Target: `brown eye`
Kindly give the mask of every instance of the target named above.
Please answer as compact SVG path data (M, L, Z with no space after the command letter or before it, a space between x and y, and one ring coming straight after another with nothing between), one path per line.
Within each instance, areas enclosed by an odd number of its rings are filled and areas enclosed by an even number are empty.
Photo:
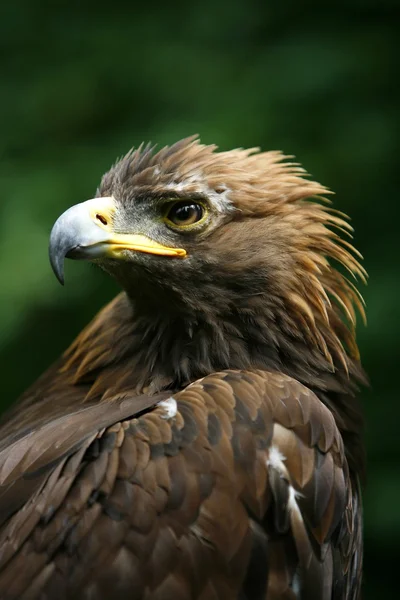
M192 225L200 221L205 216L205 210L202 205L191 201L178 201L171 206L167 212L166 215L167 220L179 227L184 227Z

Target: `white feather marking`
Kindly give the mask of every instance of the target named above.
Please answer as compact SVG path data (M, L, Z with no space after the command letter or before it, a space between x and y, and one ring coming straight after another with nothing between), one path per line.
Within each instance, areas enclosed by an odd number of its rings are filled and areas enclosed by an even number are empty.
M283 464L286 458L275 445L270 447L269 454L267 461L267 465L280 471L284 471L286 474L286 468Z
M296 498L303 496L300 492L296 491L294 487L291 485L289 485L289 499L288 504L290 509L298 512L301 517L301 513L298 506Z
M300 574L297 570L293 576L292 585L291 583L292 590L297 598L300 598L301 588L301 579Z
M275 445L270 447L269 454L267 461L267 466L272 468L278 471L282 477L288 480L288 494L289 492L288 504L289 510L293 510L297 512L300 516L302 518L296 499L303 496L293 487L290 482L290 476L284 462L286 458Z
M171 397L165 400L158 402L157 406L158 406L164 409L165 413L162 417L162 418L167 419L171 419L176 416L177 412L177 403L175 399L171 396Z
M220 212L225 213L234 211L236 209L232 202L228 197L229 193L229 189L225 189L223 192L217 193L209 187L205 193L210 200L213 206Z

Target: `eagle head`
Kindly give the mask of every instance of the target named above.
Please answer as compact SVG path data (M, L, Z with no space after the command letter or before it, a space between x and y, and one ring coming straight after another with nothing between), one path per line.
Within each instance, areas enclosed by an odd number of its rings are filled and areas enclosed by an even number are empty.
M345 216L333 210L323 196L329 193L323 186L310 180L299 165L279 152L260 152L257 148L217 152L215 146L201 144L195 136L156 151L150 146L140 146L118 161L103 177L95 198L69 208L55 223L50 237L50 260L57 278L63 283L63 258L85 259L96 263L119 281L140 314L161 314L175 323L180 319L187 339L183 345L187 348L196 326L210 330L204 350L209 358L216 347L221 358L211 366L222 368L243 364L243 359L235 361L233 355L247 356L247 364L264 367L268 356L280 368L285 368L286 356L298 364L302 362L324 364L323 370L333 371L340 363L348 372L350 359L358 359L354 335L355 306L363 312L360 294L337 266L364 279L366 273L357 260L357 253L346 238L352 232ZM304 345L309 349L306 360L303 356Z

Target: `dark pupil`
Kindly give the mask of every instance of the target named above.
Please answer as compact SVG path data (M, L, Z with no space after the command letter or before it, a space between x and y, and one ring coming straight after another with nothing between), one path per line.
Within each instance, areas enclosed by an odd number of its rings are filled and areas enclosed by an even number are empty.
M203 210L200 204L193 203L184 203L173 206L168 216L170 220L174 223L178 225L187 225L194 224L202 218L203 214Z

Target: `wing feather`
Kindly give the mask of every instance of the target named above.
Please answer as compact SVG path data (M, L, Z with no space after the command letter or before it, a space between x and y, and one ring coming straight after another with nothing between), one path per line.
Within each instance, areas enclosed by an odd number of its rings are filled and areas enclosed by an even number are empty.
M206 600L237 598L245 600L273 600L277 598L316 600L356 599L361 561L361 510L357 482L348 469L342 438L330 410L307 388L282 374L257 371L227 371L210 375L173 394L177 412L167 413L164 400L170 395L125 397L95 404L59 408L38 427L32 404L28 407L33 416L22 433L14 434L8 424L0 450L0 599L50 600L61 598L93 599L136 597L148 600L176 598Z

